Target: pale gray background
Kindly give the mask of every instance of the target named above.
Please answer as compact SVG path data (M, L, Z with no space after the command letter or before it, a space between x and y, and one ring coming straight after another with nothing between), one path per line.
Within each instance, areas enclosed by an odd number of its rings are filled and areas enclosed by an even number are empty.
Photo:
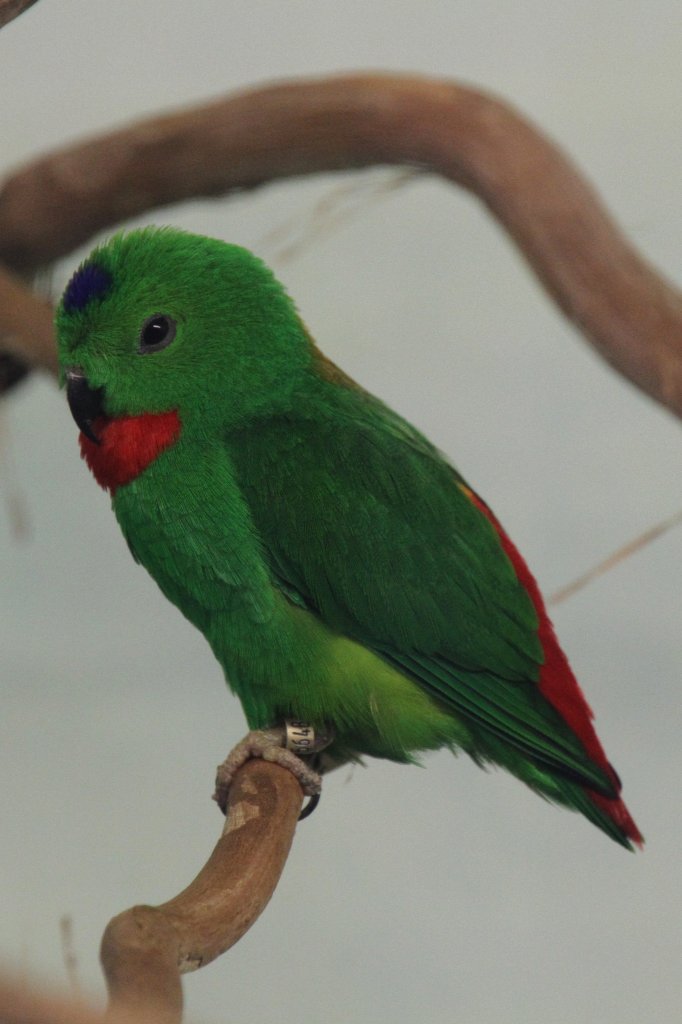
M191 1014L208 1022L305 1020L343 1024L421 1023L616 1024L678 1020L682 992L679 653L681 532L670 534L555 611L556 625L597 714L600 734L625 783L626 798L649 841L644 855L630 856L579 817L551 808L503 773L485 773L446 754L430 757L425 771L382 764L329 778L320 810L300 829L282 881L264 917L230 955L186 982ZM244 730L243 717L206 645L130 558L104 496L78 458L75 429L62 396L45 380L34 379L3 405L0 484L5 499L18 492L27 506L31 537L13 538L4 500L0 508L0 820L0 962L66 985L57 921L64 912L73 915L80 978L89 995L102 999L96 948L107 918L136 901L162 902L185 884L203 861L221 825L210 797L213 767ZM143 114L277 77L356 68L406 69L475 82L510 99L561 142L597 185L632 238L672 279L680 276L682 141L680 108L682 9L678 1L471 0L228 2L44 0L0 34L2 166L14 165L44 149ZM437 181L423 180L379 203L287 265L273 261L323 350L427 432L491 502L549 592L682 504L680 424L604 367L554 310L506 239L472 199ZM221 236L274 255L266 233L291 218L301 223L336 179L279 185L231 202L199 202L144 218ZM54 287L61 287L76 258L57 268Z

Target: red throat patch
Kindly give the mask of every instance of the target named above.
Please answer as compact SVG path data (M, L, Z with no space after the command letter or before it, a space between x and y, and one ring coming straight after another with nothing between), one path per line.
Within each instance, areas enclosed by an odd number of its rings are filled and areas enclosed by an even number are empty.
M138 476L166 449L175 442L181 432L181 422L176 410L160 414L145 414L138 416L126 416L113 419L100 418L92 425L100 440L99 444L94 443L81 433L79 437L81 453L100 486L114 494L117 488L130 482Z

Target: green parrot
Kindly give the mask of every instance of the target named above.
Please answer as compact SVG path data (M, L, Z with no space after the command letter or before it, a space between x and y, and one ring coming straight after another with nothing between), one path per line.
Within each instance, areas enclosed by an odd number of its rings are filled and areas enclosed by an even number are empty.
M578 811L628 849L643 840L619 794L621 785L592 727L592 714L559 645L534 579L493 513L438 451L411 425L350 379L318 350L287 293L264 263L243 248L169 228L149 228L116 235L82 262L67 286L56 315L62 381L80 433L81 452L98 482L111 493L113 509L134 558L147 569L169 600L205 635L243 707L251 732L223 766L221 800L237 766L254 754L289 765L310 794L319 791L319 775L285 745L285 723L300 722L313 751L326 744L322 768L367 755L410 763L422 752L443 747L467 752L479 765L500 764L548 800Z

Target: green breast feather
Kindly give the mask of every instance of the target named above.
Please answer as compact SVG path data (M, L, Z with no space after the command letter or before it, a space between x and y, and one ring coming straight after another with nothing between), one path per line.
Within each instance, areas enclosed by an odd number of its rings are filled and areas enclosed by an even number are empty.
M179 232L147 230L117 237L90 257L70 282L58 313L60 356L80 427L83 452L99 481L112 491L114 509L134 557L147 568L170 600L206 635L253 728L294 716L332 725L337 739L331 753L338 760L366 754L409 762L417 752L444 746L464 750L478 761L502 764L542 795L580 811L624 846L640 837L617 794L618 785L589 722L589 711L566 664L566 702L547 699L553 684L545 679L556 644L539 596L497 525L451 466L414 428L346 378L315 349L290 300L267 268L243 249Z

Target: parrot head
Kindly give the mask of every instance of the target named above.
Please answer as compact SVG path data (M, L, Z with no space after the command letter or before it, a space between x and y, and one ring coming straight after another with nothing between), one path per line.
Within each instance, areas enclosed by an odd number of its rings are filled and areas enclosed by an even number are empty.
M65 382L71 411L84 436L99 445L104 424L119 418L174 412L184 430L208 433L238 424L243 419L275 408L289 397L299 374L311 361L311 345L293 303L269 269L246 249L169 228L147 228L117 235L91 253L71 277L59 305L56 318L61 379Z

